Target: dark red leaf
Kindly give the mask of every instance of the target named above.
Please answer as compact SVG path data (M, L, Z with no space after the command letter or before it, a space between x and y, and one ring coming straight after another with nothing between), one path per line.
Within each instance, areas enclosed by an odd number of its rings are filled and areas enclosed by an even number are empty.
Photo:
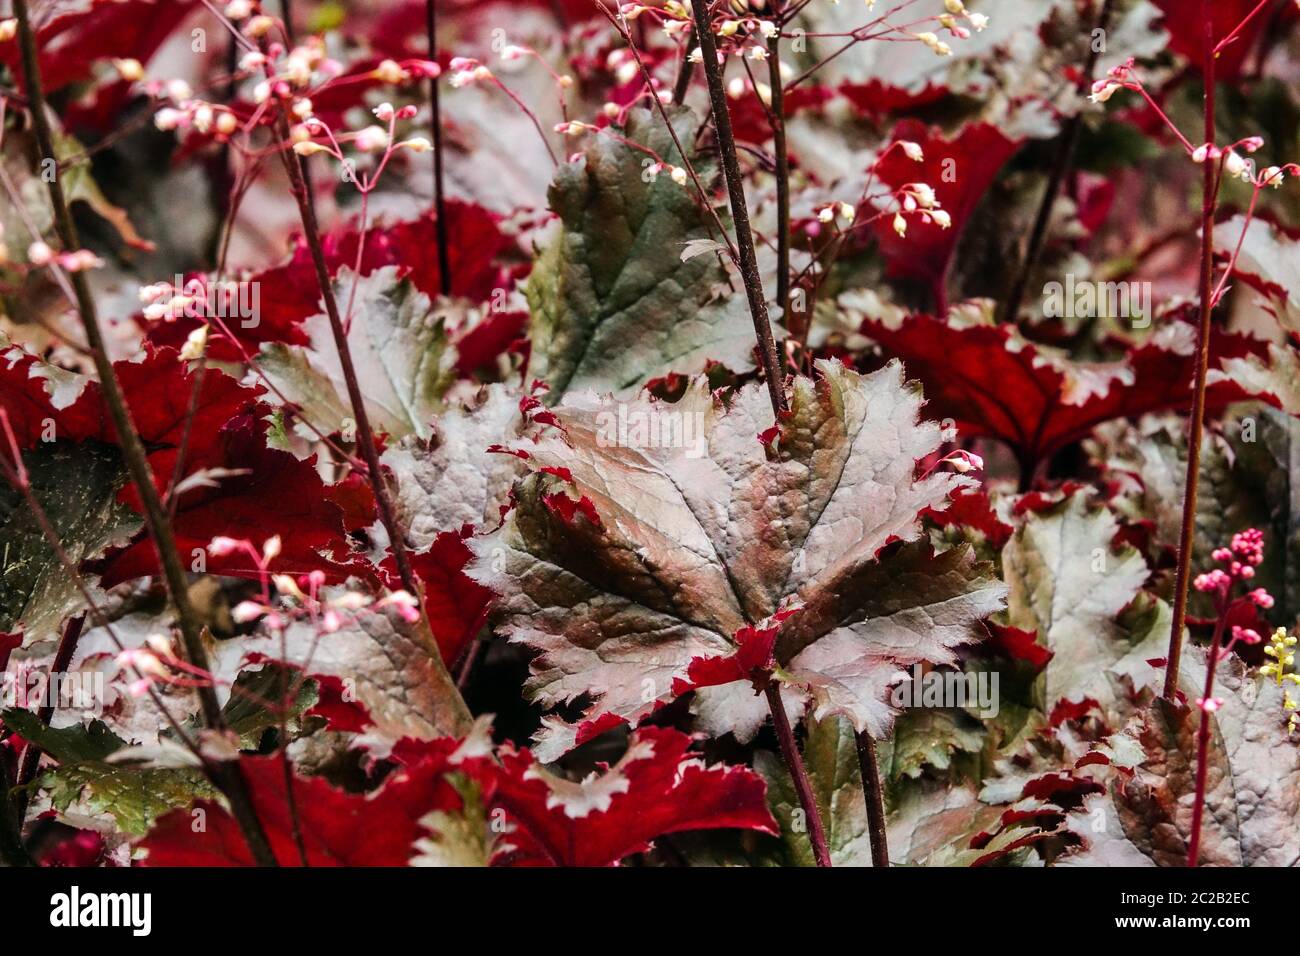
M450 666L456 662L485 622L493 592L462 573L472 556L464 541L474 530L468 526L460 531L441 532L426 551L411 556L412 567L424 588L424 601L430 624L444 661ZM388 586L395 589L402 587L393 557L389 556L380 566L386 577Z
M887 265L887 274L892 277L909 278L927 283L936 293L937 301L943 302L942 288L951 259L964 226L998 172L1018 149L1021 142L1008 139L997 127L983 122L966 126L954 137L946 138L940 130L908 118L895 125L892 139L915 142L923 149L923 162L910 160L901 149L893 149L876 168L879 181L894 190L914 181L932 186L938 203L951 217L951 228L945 230L935 223L926 223L916 216L908 217L907 235L899 237L894 231L888 215L872 225Z
M1190 405L1193 373L1192 328L1168 328L1174 334L1131 349L1121 362L1083 364L1057 358L1020 337L1011 326L971 325L961 327L927 316L911 316L896 327L878 321L865 321L862 331L881 345L887 357L902 358L909 375L924 382L928 413L936 418L952 418L964 437L987 436L1006 442L1026 466L1043 460L1070 443L1086 436L1101 422L1166 410L1181 410ZM1225 357L1262 353L1263 342L1215 330L1211 343L1211 369ZM1247 396L1236 384L1224 381L1213 384L1208 391L1209 408L1218 408ZM1164 346L1164 341L1176 342L1177 348Z

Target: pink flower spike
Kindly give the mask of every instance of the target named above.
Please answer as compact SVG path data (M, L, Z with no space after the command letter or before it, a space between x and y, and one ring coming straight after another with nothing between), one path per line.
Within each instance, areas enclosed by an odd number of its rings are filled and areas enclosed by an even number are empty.
M1212 697L1208 699L1202 698L1196 698L1196 704L1202 711L1208 714L1216 712L1223 705L1223 699Z

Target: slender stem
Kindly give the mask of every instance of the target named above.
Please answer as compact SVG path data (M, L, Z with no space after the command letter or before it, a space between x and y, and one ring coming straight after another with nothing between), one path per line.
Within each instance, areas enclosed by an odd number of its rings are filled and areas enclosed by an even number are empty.
M1212 304L1213 230L1216 206L1217 164L1207 159L1203 165L1200 280L1200 310L1197 340L1193 406L1189 419L1187 464L1175 586L1173 616L1167 659L1163 696L1171 702L1175 699L1186 614L1194 537L1205 407ZM1202 0L1201 13L1203 19L1205 60L1203 67L1204 97L1204 142L1213 144L1215 135L1214 58L1212 36L1211 0Z
M693 75L695 64L690 57L697 46L696 38L692 32L683 51L683 56L676 79L673 94L673 104L682 105L688 92Z
M281 0L281 16L285 32L286 39L291 46L296 46L296 33L294 25L293 7L292 0Z
M79 315L126 465L144 506L146 524L157 551L169 594L177 611L181 633L190 664L208 670L199 619L188 597L188 581L140 438L132 420L108 355L85 272L77 271L71 275ZM14 0L13 9L17 20L24 74L38 146L43 157L56 157L27 0ZM243 773L235 762L214 764L214 781L225 796L255 859L262 865L275 865L275 858L254 809ZM58 240L68 252L81 247L58 175L47 182ZM198 692L204 725L217 731L224 730L224 720L213 686L200 686Z
M429 95L431 110L431 129L433 148L433 189L435 212L435 227L439 267L440 289L444 296L451 296L452 282L444 187L443 143L439 85L439 77L433 75L429 80ZM429 59L434 62L437 58L437 37L436 0L426 0L426 32Z
M821 867L828 867L832 865L823 823L793 731L780 696L779 685L775 682L770 682L765 690L783 758L791 774L801 806L805 813L809 835L817 865Z
M1218 54L1221 50L1234 40L1243 28L1260 12L1276 0L1261 0L1230 33L1213 46L1212 53L1207 54L1211 57ZM1207 45L1213 38L1212 30L1206 30L1206 37Z
M476 638L472 642L466 653L456 676L456 686L463 693L469 683L477 662L483 651L486 641Z
M739 267L745 288L772 404L778 419L786 407L783 385L784 379L772 331L757 262L744 189L715 40L712 33L707 0L693 0L696 33L702 54L704 69L708 84L736 237Z
M51 689L57 686L57 677L68 670L83 629L85 614L80 614L69 619L66 623L57 648L50 672L51 680L47 682L45 697L37 711L37 716L42 724L48 726L53 716L55 708ZM27 786L35 779L42 750L33 742L29 741L23 751L16 779L14 798L14 816L20 829L25 823L28 800Z
M1067 120L1060 135L1046 187L1036 215L1024 257L1000 317L1000 322L1014 322L1018 317L1029 281L1040 259L1052 213L1062 185L1068 176L1083 126L1083 116L1081 110ZM1091 85L1100 53L1096 43L1091 45L1079 86L1080 93L1085 92ZM1112 0L1102 0L1095 29L1105 31L1110 17Z
M21 820L14 820L12 800L0 798L0 859L6 866L19 867L32 866L33 862L21 839ZM13 784L9 762L4 759L4 754L0 752L0 787L4 788L4 793L8 793Z
M864 730L856 735L856 740L860 771L864 784L864 795L868 817L868 827L873 867L888 867L890 863L887 841L887 830L883 798L883 788L878 765L875 740L869 731Z
M738 264L745 287L775 418L779 421L787 406L784 391L784 378L778 358L758 268L741 173L706 0L693 0L695 24L708 84L736 236ZM831 862L819 809L812 792L811 785L780 697L779 687L772 682L766 690L772 717L786 765L791 773L801 805L807 818L810 838L818 865L829 867Z
M1197 760L1192 824L1188 847L1188 867L1198 866L1201 832L1206 788L1211 721L1210 715L1202 706L1197 737ZM1202 700L1209 701L1212 696L1215 675L1228 615L1228 604L1226 597L1216 623L1207 663L1206 678Z
M375 498L380 518L387 532L400 580L405 590L419 600L421 593L383 475L373 433L351 355L347 335L332 286L321 240L319 227L314 208L308 197L300 167L291 151L283 151L281 155L291 183L291 190L298 206L306 240L332 332L351 407L356 420L358 442ZM275 123L276 131L282 142L290 142L290 133L284 112L280 110Z
M776 170L777 194L777 285L776 302L781 311L782 318L789 329L790 281L790 172L784 109L784 97L780 68L780 38L778 34L768 39L771 98L771 113Z
M292 0L281 0L281 7L282 21L285 37L290 47L297 47ZM309 157L301 156L297 158L301 167L309 201L314 205L315 201L314 188L309 166ZM232 50L235 49L234 37L232 39Z

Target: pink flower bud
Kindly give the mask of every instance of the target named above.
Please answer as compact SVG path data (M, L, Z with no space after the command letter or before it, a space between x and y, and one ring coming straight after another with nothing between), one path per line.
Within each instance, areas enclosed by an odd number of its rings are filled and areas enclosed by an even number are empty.
M1246 644L1252 645L1260 643L1262 639L1260 635L1252 629L1234 625L1231 632L1233 641L1240 641Z
M1270 593L1263 588L1257 588L1249 593L1248 597L1259 607L1264 609L1268 609L1274 606L1274 599Z

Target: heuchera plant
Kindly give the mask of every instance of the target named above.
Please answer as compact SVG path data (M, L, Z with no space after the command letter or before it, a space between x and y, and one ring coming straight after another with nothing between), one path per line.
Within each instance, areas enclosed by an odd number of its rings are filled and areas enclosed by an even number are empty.
M1294 651L1300 589L1293 449L1300 446L1300 253L1290 1L738 0L370 0L349 4L239 0L0 1L0 861L13 866L1291 865L1300 859L1300 744Z

